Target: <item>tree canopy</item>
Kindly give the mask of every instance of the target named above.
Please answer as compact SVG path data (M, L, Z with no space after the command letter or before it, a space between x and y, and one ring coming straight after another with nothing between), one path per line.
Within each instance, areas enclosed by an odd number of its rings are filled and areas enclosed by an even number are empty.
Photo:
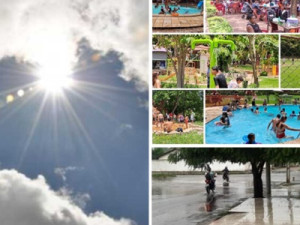
M201 91L188 91L190 90L183 91L179 91L171 90L169 91L153 91L153 106L157 108L160 111L164 113L168 112L169 113L171 112L176 114L181 113L185 115L190 115L191 111L193 111L196 115L196 119L201 120L203 119L203 92Z
M240 148L242 149L234 148L209 148L195 149L177 149L174 153L170 154L168 160L173 163L180 162L178 161L184 160L186 164L195 168L204 168L206 164L213 162L215 160L220 162L224 162L229 161L233 163L238 163L243 164L250 163L252 168L253 179L254 193L255 198L263 198L263 182L261 177L265 163L275 164L298 163L300 162L300 149L296 148L277 148L279 149L271 148Z

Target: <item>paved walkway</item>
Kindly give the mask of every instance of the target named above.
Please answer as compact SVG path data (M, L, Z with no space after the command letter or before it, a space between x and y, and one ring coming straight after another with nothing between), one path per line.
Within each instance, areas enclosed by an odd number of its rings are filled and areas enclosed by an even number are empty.
M295 198L270 198L258 199L250 198L246 200L246 201L230 210L229 214L214 222L209 225L264 225L268 224L273 225L300 224L300 200Z
M205 114L206 112L205 119L206 119L205 122L207 123L214 119L222 114L222 110L223 106L214 106L216 107L211 107L205 108Z
M246 28L247 23L248 25L248 20L244 19L241 18L242 14L228 14L228 15L221 16L226 19L232 27L233 29L233 33L237 33L235 32L242 33L247 33ZM265 30L267 30L267 23L264 21L259 21L258 23L260 27L260 29Z

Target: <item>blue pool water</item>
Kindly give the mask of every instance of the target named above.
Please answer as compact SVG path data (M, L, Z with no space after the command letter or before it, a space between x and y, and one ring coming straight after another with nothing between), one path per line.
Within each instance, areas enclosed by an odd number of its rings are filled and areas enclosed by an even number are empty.
M259 142L263 144L274 144L291 140L292 139L278 139L272 130L267 130L268 123L280 112L278 106L268 106L268 113L263 113L263 108L261 105L259 108L260 114L256 115L249 110L252 108L238 110L233 112L234 116L230 118L231 127L225 128L221 126L217 126L213 123L220 120L220 116L206 124L206 144L244 144L243 137L244 136L250 133L254 133L256 137L256 142ZM288 118L286 122L287 125L293 128L300 128L300 120L297 120L297 117L288 117L294 110L297 115L300 110L300 106L290 105L284 105L280 108L285 108ZM286 136L292 136L297 139L299 132L295 131L286 130Z
M170 5L170 8L173 10L175 6L176 8L180 7L180 10L176 11L180 14L199 14L200 12L200 10L196 8L186 7L178 6ZM152 7L152 11L154 15L156 14L157 16L161 10L161 5L160 3L159 7L155 8L153 4Z

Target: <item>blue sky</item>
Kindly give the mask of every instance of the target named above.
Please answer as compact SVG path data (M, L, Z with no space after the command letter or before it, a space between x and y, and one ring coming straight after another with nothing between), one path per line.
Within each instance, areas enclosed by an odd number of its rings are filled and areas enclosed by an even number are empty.
M59 190L62 186L72 190L74 195L86 193L91 196L84 210L87 214L96 211L103 211L109 216L117 219L123 217L131 219L140 224L148 224L148 110L139 103L148 101L148 93L137 91L136 86L133 81L128 82L118 76L124 68L116 52L110 52L98 62L90 62L88 57L84 67L74 73L74 79L94 84L84 91L80 90L78 83L78 89L65 91L65 96L68 100L83 128L79 126L75 116L67 110L68 106L59 95L54 100L51 96L46 100L45 105L34 131L32 130L45 94L42 90L35 94L29 94L6 105L0 109L0 161L1 169L14 168L31 178L36 178L40 174L44 175L47 181L54 190ZM13 88L32 82L36 78L19 63L15 62L12 58L5 58L0 63L0 93L4 93ZM55 172L55 168L72 168L66 171L64 179ZM4 100L5 95L1 95L0 99ZM31 132L33 136L29 139Z

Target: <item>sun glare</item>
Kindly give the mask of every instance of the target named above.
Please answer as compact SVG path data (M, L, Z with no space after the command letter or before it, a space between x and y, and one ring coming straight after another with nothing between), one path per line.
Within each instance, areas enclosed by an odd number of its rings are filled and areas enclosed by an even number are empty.
M70 75L70 71L65 68L57 67L41 67L38 72L38 77L40 78L39 85L42 88L50 92L55 93L62 91L64 89L70 88L73 84L73 80Z

